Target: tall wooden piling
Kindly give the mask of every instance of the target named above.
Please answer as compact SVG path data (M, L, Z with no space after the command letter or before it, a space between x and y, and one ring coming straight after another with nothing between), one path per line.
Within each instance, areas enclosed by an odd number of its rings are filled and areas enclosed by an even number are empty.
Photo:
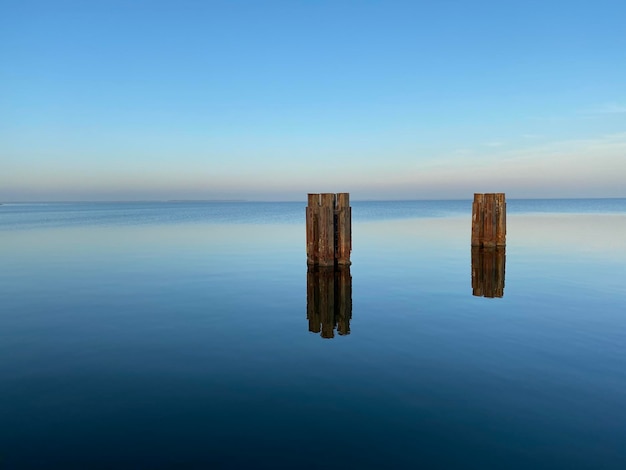
M474 296L489 297L487 298L503 297L504 293L506 260L505 247L501 246L491 247L482 247L472 246L471 251L472 275L472 288Z
M485 193L487 194L475 193L472 208L472 222L471 245L479 247L493 247L506 245L506 205L504 193Z
M349 265L351 248L351 209L349 205L349 193L343 193L336 194L331 193L308 194L308 205L306 209L306 236L307 264L312 265L331 267L337 265Z
M352 317L352 280L349 266L330 267L311 265L307 271L307 315L309 332L319 333L322 338L332 339L336 330L339 335L350 335L350 321Z

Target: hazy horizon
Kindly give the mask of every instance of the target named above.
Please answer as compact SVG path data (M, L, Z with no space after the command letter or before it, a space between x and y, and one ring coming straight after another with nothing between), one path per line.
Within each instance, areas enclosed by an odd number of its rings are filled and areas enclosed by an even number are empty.
M10 200L0 201L0 205L5 204L48 204L97 203L175 203L307 203L306 197L299 199L126 199L58 200ZM416 201L420 202L463 201L472 201L473 197L459 198L423 199L373 199L357 198L351 197L350 202L409 202ZM507 197L507 201L530 201L535 200L539 201L560 200L621 200L626 198L620 197L606 197L588 198L564 197L542 198L515 198Z

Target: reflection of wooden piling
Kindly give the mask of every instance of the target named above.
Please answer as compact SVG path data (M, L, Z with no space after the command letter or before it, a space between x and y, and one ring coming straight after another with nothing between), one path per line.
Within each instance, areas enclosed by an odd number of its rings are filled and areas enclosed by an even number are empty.
M489 247L502 246L506 246L506 205L504 193L491 193L483 194L475 193L472 208L472 228L471 245L476 246Z
M322 338L333 338L335 328L339 335L348 335L350 331L350 322L352 314L352 282L349 266L343 266L338 268L319 266L309 266L307 273L307 316L309 323L309 331L321 334Z
M491 298L498 297L503 297L504 293L505 279L505 268L506 262L505 247L478 247L474 246L471 250L472 276L472 287L474 296L482 296Z
M350 321L352 317L352 280L349 266L343 266L339 267L335 272L335 322L337 325L337 330L340 335L346 335L350 334Z

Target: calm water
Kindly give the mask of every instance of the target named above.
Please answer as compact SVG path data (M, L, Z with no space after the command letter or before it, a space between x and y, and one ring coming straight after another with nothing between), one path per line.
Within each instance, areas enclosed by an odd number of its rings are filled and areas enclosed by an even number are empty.
M304 239L304 203L153 203L7 204L0 206L0 468L322 468L626 468L626 200L509 200L506 257L473 264L470 247L471 201L353 202L353 250L351 271L335 278L307 272ZM472 271L489 281L482 293L503 288L503 297L473 296ZM327 286L335 286L334 304L323 302Z

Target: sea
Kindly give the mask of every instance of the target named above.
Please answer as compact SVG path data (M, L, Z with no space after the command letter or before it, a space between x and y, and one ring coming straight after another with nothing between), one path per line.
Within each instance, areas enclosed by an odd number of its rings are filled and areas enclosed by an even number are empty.
M0 469L367 469L371 468L626 469L626 199L511 200L507 200L507 248L486 253L471 248L471 201L352 201L352 265L335 273L307 268L305 237L305 202L225 202L5 203L0 206Z

